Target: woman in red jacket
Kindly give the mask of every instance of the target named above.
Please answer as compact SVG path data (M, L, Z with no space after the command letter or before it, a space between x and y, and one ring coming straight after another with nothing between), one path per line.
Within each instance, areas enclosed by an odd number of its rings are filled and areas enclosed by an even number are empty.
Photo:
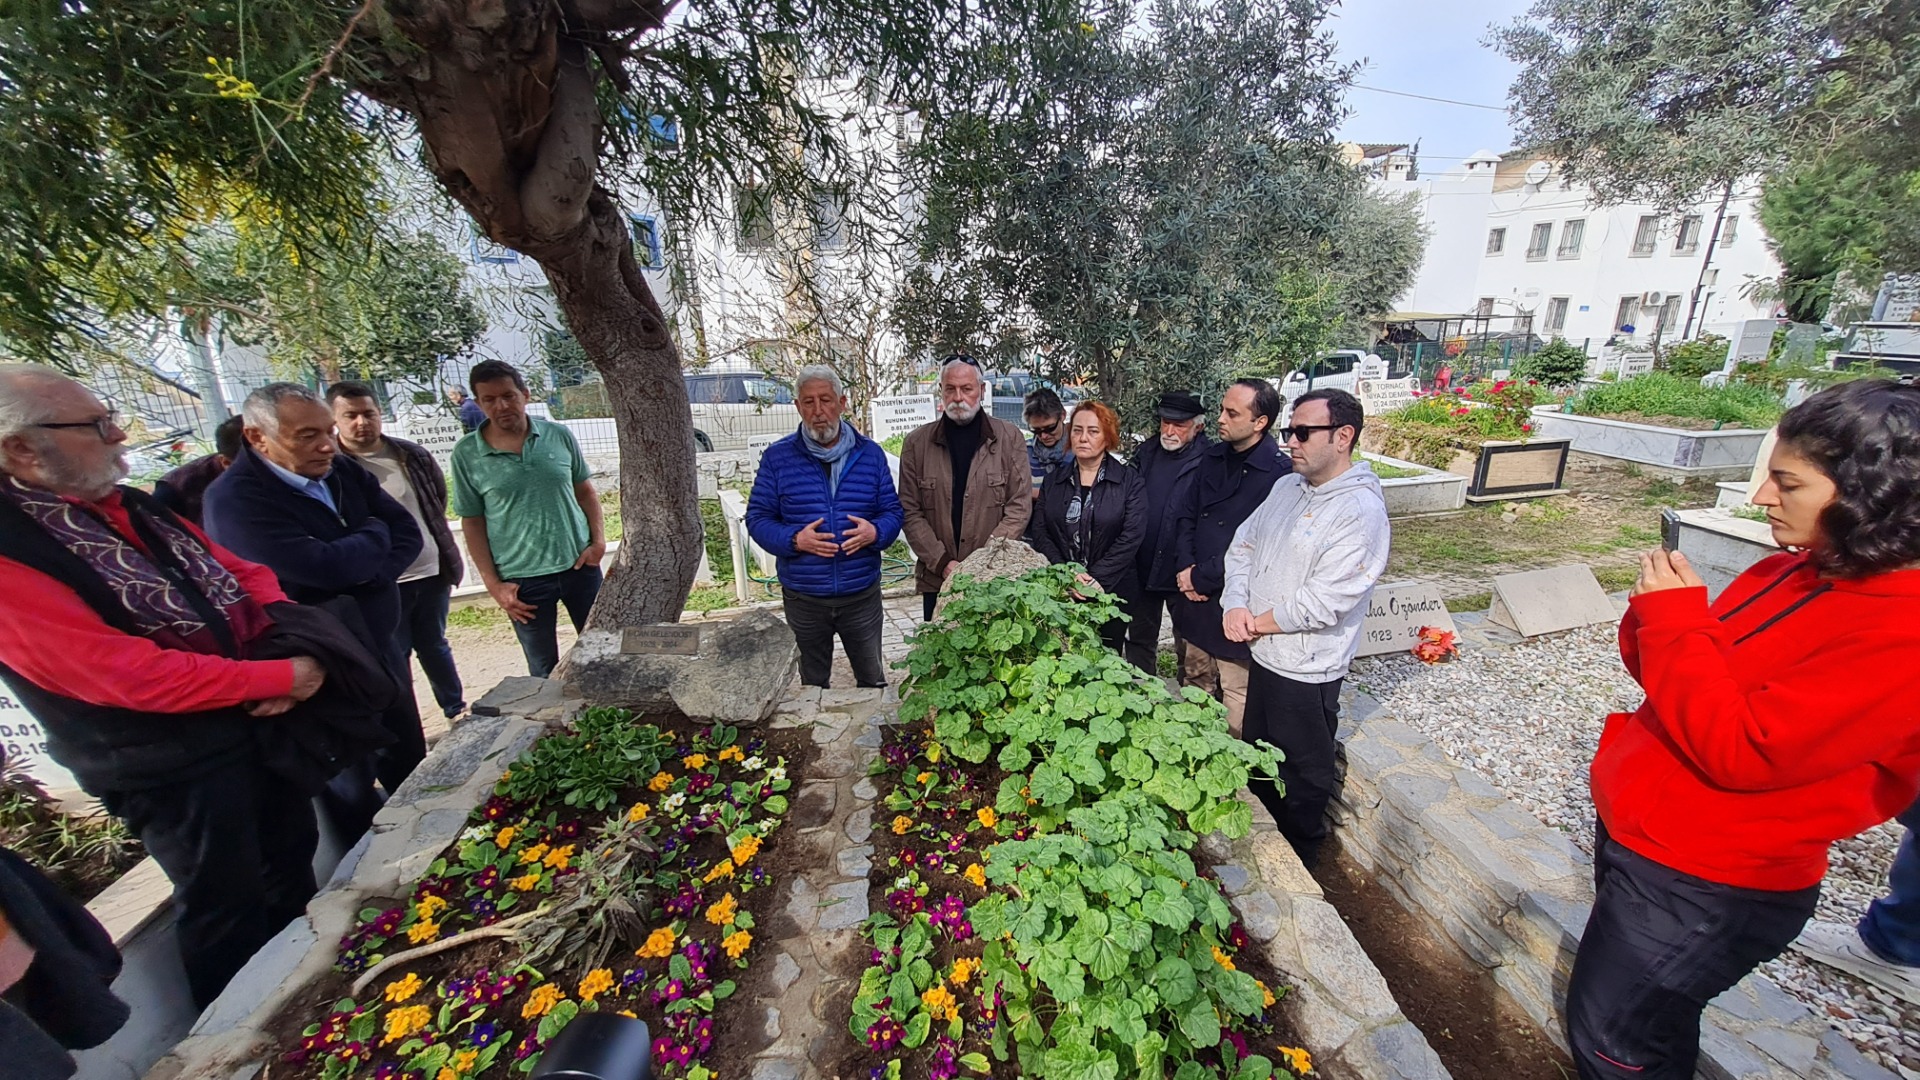
M1911 664L1920 652L1920 388L1864 379L1824 391L1787 413L1755 503L1766 508L1774 539L1789 550L1750 567L1709 606L1704 585L1680 554L1648 553L1620 631L1623 660L1647 696L1637 713L1609 716L1590 773L1599 826L1595 853L1596 899L1570 979L1567 1006L1568 1033L1580 1077L1691 1080L1698 1052L1700 1018L1707 1002L1787 947L1813 913L1830 844L1887 820L1911 804L1920 785L1920 709L1914 702Z

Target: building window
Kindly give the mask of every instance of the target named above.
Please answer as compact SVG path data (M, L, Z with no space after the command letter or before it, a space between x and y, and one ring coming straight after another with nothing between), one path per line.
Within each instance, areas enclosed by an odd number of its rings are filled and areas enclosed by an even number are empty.
M1660 220L1657 215L1640 216L1630 254L1634 256L1650 256L1655 252Z
M1571 300L1566 297L1554 297L1549 300L1545 320L1544 331L1547 336L1557 336L1563 333Z
M1699 215L1687 215L1681 220L1674 248L1675 254L1694 254L1699 248L1702 220Z
M1617 332L1628 332L1627 328L1634 327L1639 307L1639 295L1629 295L1621 298L1617 307L1613 328Z
M517 251L494 242L483 234L475 223L469 222L471 240L470 251L472 262L477 263L508 265L518 264L521 257Z
M1538 260L1546 257L1551 238L1552 224L1549 222L1534 224L1526 254L1528 260Z
M815 246L817 250L841 250L847 246L845 218L847 203L843 193L827 189L816 192L813 209L815 236Z
M1729 246L1736 240L1739 220L1738 215L1729 215L1724 219L1718 244L1721 246Z
M1667 296L1658 316L1656 331L1660 334L1665 335L1673 329L1679 320L1679 311L1682 297L1677 293L1672 293Z
M775 247L776 233L770 196L765 190L743 185L735 190L735 205L738 218L737 248L742 251L765 251Z
M661 245L657 218L647 215L630 215L630 227L636 262L644 269L654 269L662 266Z
M1577 259L1580 254L1584 236L1585 219L1575 219L1563 223L1560 243L1556 257L1563 259Z
M1504 253L1504 245L1507 230L1503 227L1490 229L1487 236L1486 255L1498 255Z
M1475 310L1475 317L1480 318L1489 318L1493 316L1494 311L1495 297L1483 297L1478 299Z

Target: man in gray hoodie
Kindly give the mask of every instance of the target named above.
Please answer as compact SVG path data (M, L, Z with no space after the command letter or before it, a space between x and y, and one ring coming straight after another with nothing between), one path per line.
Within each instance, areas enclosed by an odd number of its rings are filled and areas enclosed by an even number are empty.
M1242 524L1226 554L1223 631L1228 640L1250 642L1252 658L1243 739L1269 741L1286 754L1278 769L1284 797L1269 782L1250 784L1308 867L1313 867L1327 831L1324 811L1337 786L1335 767L1339 690L1357 649L1370 595L1387 562L1390 534L1380 483L1368 466L1352 459L1364 419L1361 403L1343 390L1308 392L1295 401L1290 425L1277 431L1287 449L1294 471L1276 482L1263 504Z

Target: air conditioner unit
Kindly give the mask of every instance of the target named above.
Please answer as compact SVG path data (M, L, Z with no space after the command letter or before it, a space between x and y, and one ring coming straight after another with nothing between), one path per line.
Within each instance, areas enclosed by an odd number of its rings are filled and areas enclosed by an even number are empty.
M1650 291L1643 294L1640 302L1643 307L1661 307L1666 301L1668 295L1660 291Z

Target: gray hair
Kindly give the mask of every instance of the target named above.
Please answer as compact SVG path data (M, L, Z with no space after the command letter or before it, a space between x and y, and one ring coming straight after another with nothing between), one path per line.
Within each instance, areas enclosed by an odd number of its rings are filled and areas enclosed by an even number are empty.
M247 427L263 430L270 435L277 434L279 423L279 409L286 401L305 401L326 409L326 402L310 388L290 382L274 382L263 386L250 393L243 403L242 410Z
M984 385L985 381L984 375L977 363L963 359L956 358L948 361L941 367L939 374L940 381L944 382L944 378L947 372L957 367L965 368L974 371L978 380Z
M796 396L807 382L824 380L828 382L835 397L845 397L845 390L840 378L834 370L824 365L811 365L801 369L795 377L793 385Z
M0 363L0 438L25 434L39 424L50 422L55 418L53 412L39 392L50 384L76 381L51 366L27 363Z

